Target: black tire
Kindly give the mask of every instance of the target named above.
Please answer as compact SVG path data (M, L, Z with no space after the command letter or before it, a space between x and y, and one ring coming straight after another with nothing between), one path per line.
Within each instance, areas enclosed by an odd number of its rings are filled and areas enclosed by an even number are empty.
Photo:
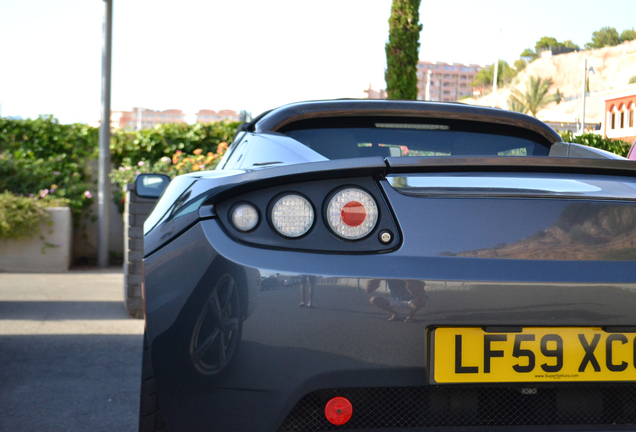
M157 391L150 356L146 333L144 332L141 381L140 404L139 432L169 432L157 397Z

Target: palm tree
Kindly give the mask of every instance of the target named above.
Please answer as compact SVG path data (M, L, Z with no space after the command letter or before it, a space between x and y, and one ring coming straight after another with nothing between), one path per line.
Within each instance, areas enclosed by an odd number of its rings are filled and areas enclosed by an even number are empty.
M508 100L508 109L512 111L523 113L525 114L527 111L523 103L518 100L512 95L511 94Z
M539 77L531 76L526 83L526 88L524 94L516 88L512 90L508 101L511 110L530 114L536 117L536 115L539 111L552 102L556 101L560 96L548 94L550 86L553 84L551 77L543 80Z

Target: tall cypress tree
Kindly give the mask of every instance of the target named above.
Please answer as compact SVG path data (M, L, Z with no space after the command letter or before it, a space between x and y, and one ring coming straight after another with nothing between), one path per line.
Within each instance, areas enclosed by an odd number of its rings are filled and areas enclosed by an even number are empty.
M389 22L389 41L385 47L387 62L387 68L385 74L385 79L387 86L388 99L408 99L413 100L417 99L417 78L416 71L419 58L419 36L422 26L419 22L419 14L420 0L393 0Z

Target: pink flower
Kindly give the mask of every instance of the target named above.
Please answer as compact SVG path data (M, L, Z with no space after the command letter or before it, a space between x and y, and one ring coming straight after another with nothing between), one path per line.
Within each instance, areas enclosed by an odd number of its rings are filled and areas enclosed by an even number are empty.
M139 165L140 167L144 165L146 163L143 161L139 161L138 163L138 167Z
M86 190L84 193L84 196L89 199L92 198L92 195L90 191Z
M166 163L171 163L171 159L168 157L165 156L161 158L161 162Z

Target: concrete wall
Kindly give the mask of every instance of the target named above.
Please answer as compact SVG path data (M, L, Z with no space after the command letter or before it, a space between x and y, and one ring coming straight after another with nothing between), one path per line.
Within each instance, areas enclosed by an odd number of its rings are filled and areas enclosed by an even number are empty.
M0 272L32 272L51 273L68 271L71 261L72 231L72 221L70 209L65 207L56 207L47 209L51 217L40 223L40 233L29 238L20 240L0 240Z
M144 245L143 240L143 224L155 205L157 199L147 199L138 197L134 191L135 184L129 184L125 195L124 228L123 239L124 237L124 308L134 317L139 318L143 318L142 284L142 265Z

